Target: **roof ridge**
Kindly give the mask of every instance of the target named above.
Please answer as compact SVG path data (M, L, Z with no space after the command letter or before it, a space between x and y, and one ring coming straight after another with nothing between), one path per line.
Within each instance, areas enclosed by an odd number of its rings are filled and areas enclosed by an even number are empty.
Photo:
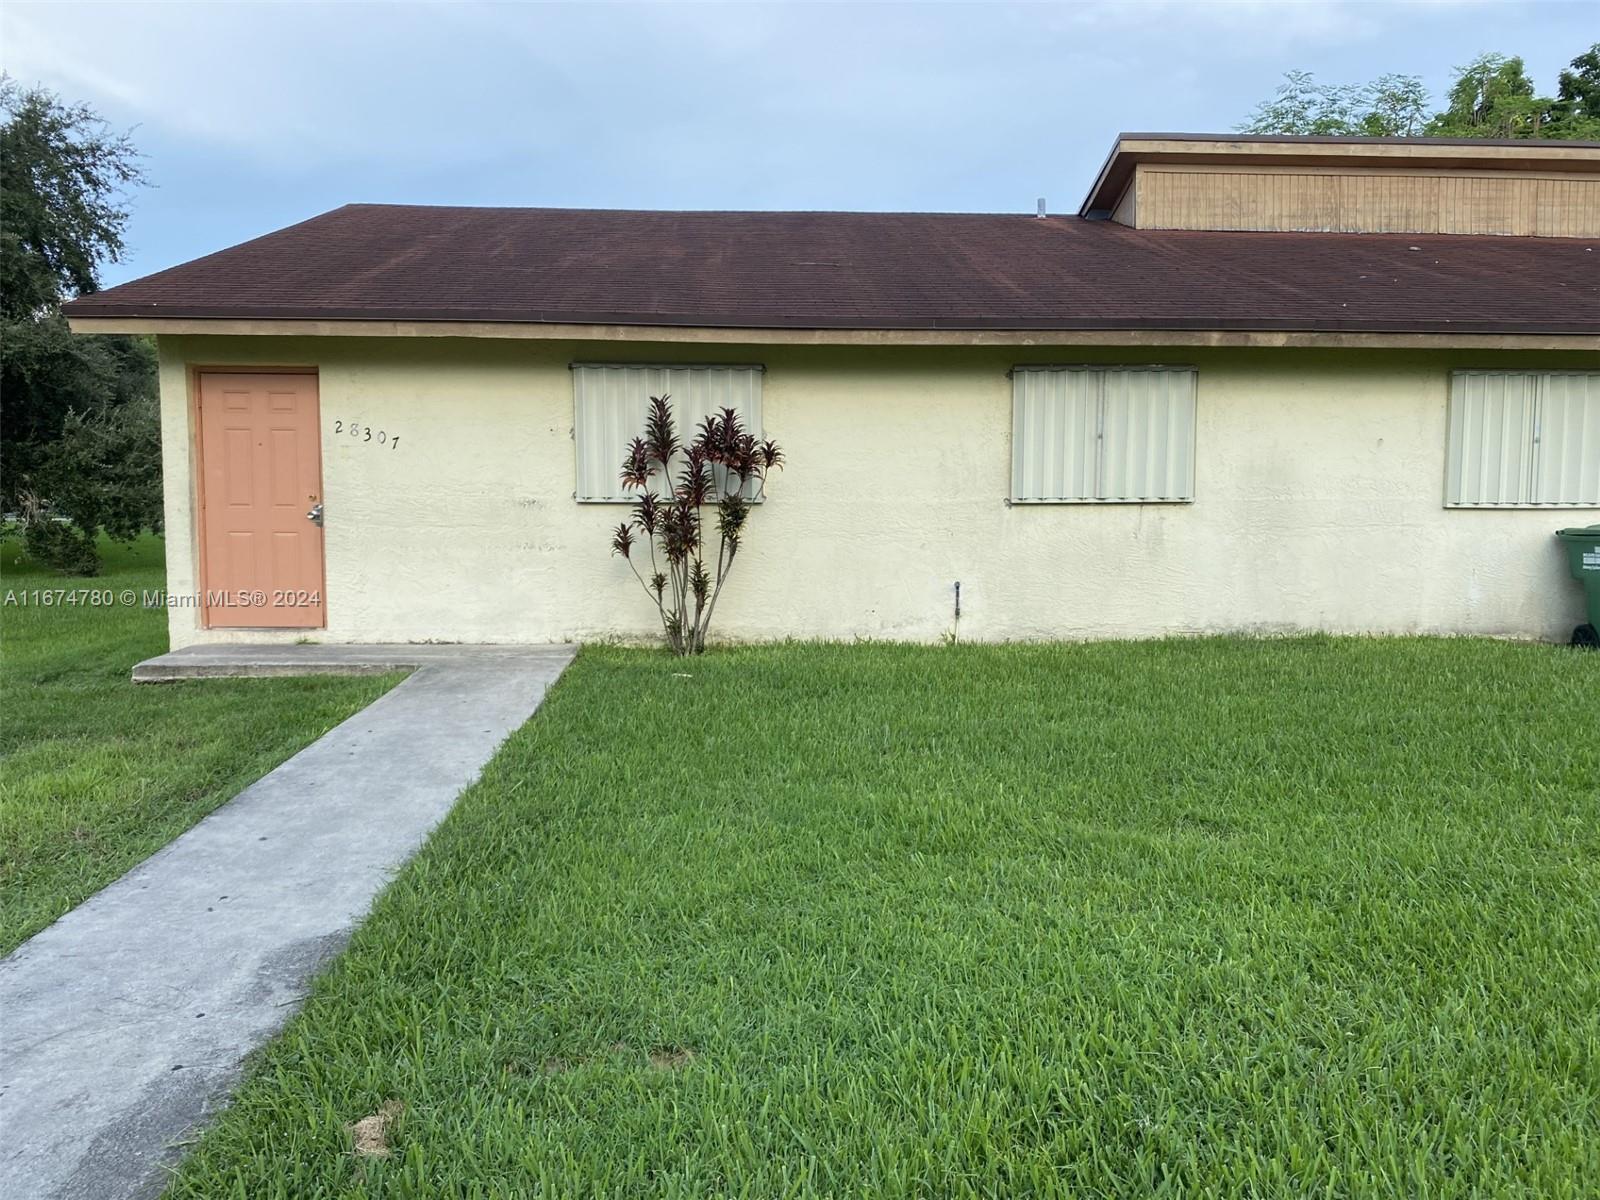
M1423 145L1528 149L1532 150L1570 148L1600 150L1600 141L1540 137L1503 139L1493 138L1323 134L1226 133L1127 131L1117 134L1117 140L1157 140L1211 142L1283 143L1315 145L1320 144L1403 145Z
M324 216L350 209L394 209L434 211L613 214L620 215L758 216L872 216L895 217L982 217L1039 219L1034 211L859 209L765 209L596 207L592 206L460 204L359 201L347 203L319 215ZM1078 219L1076 212L1049 213L1046 219Z

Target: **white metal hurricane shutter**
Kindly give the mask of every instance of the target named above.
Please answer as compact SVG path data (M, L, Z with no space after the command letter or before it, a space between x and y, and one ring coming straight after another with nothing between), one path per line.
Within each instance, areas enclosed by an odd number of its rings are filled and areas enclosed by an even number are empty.
M1446 473L1447 506L1600 505L1600 372L1562 372L1461 371L1452 375Z
M1013 430L1013 499L1027 501L1085 501L1095 499L1099 386L1098 374L1087 370L1016 369L1013 373L1014 405Z
M1102 373L1103 413L1103 458L1100 498L1130 501L1192 500L1195 379L1194 370L1112 370Z
M1600 373L1560 372L1543 376L1537 403L1533 501L1537 504L1600 505Z
M1196 378L1193 368L1016 367L1013 372L1013 500L1022 503L1084 503L1175 502L1193 500Z
M1531 471L1532 437L1536 376L1498 372L1459 372L1453 375L1447 471L1447 503L1453 505L1497 505L1525 503Z
M628 444L643 432L650 397L669 395L681 440L691 440L703 418L726 407L737 409L751 433L762 437L762 368L755 366L649 366L614 364L573 364L575 410L574 435L577 461L577 498L581 501L630 501L636 497L622 488L618 476Z

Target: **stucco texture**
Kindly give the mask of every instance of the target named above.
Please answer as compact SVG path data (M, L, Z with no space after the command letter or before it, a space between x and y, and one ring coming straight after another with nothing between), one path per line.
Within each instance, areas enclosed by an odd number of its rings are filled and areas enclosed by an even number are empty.
M1554 529L1600 521L1600 509L1446 510L1442 500L1449 372L1456 367L1596 368L1600 354L1289 349L1077 350L989 347L664 346L450 338L160 338L170 592L197 592L191 367L276 365L315 368L320 378L328 626L310 636L333 642L549 642L654 636L654 610L623 563L609 554L609 532L626 508L576 502L571 361L765 363L765 433L783 444L789 465L774 477L718 610L714 635L727 639L826 638L940 639L954 631L954 583L961 581L960 638L974 640L1130 637L1237 630L1484 634L1564 640L1583 616L1582 589L1567 576ZM1011 365L1026 362L1187 363L1198 367L1196 482L1193 504L1009 506ZM290 640L306 634L202 629L196 608L170 609L171 643ZM384 430L384 446L334 433L336 421Z

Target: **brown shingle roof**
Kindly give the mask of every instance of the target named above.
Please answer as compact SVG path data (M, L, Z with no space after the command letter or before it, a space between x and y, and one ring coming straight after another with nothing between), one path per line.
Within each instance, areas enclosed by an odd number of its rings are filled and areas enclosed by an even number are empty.
M814 212L671 212L351 205L226 250L68 304L72 316L457 320L755 328L1041 330L1156 329L1555 333L1600 333L1600 242L1520 237L1158 231L1072 217Z

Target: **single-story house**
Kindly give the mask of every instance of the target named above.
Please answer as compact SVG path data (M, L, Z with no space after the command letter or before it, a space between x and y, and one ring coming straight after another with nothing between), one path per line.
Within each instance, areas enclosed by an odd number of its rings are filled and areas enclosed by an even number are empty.
M1281 630L1459 633L1565 639L1583 615L1582 590L1567 577L1554 529L1600 521L1600 143L1122 134L1077 213L673 212L353 205L67 305L76 331L155 334L159 345L172 645L235 640L538 642L656 635L656 612L609 543L626 501L617 473L649 396L668 392L687 419L730 404L786 451L721 602L714 637L1043 639Z

